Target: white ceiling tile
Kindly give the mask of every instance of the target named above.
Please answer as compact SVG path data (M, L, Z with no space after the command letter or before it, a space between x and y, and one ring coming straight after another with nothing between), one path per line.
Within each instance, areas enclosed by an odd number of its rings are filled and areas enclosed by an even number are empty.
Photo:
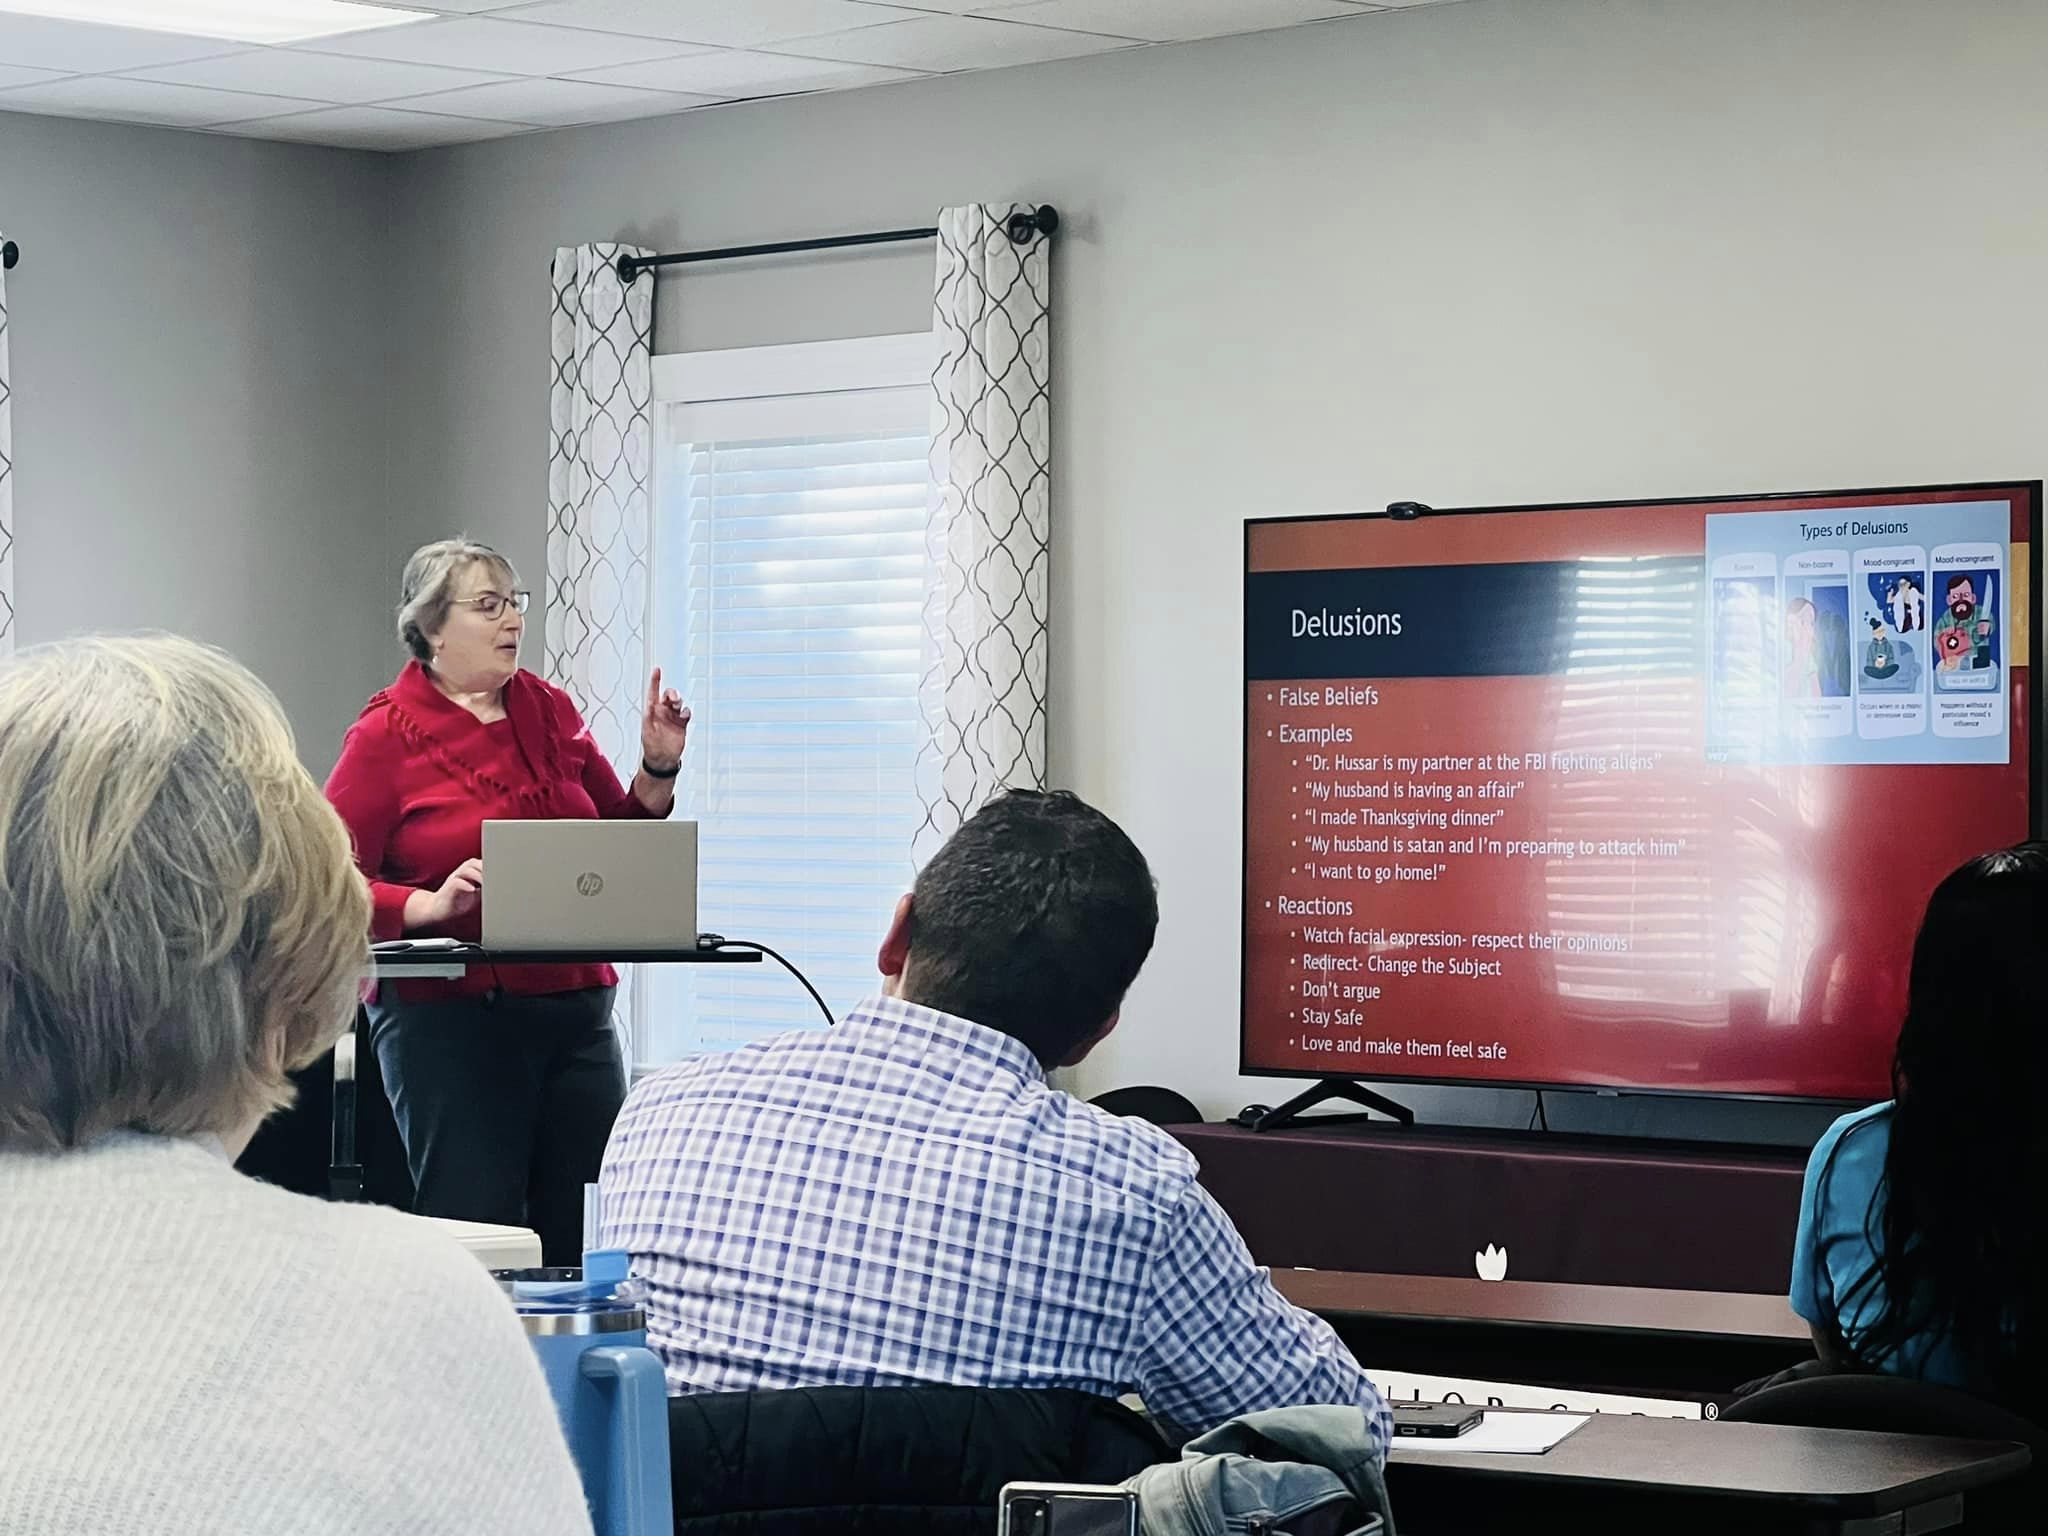
M932 71L983 69L1077 57L1125 46L1119 39L974 17L933 15L924 18L771 46L766 51L842 61Z
M65 77L64 72L29 68L0 64L0 91L11 87L57 80Z
M111 77L80 77L8 91L0 100L6 109L175 126L202 126L306 110L319 103Z
M826 34L917 17L915 10L843 0L546 0L507 14L513 19L725 47L746 47Z
M728 99L850 88L925 77L918 72L737 50L722 50L593 72L583 78L623 85L707 94Z
M493 122L374 106L348 106L247 123L226 125L220 130L245 136L368 150L400 151L497 138L531 131L529 125Z
M662 115L711 104L723 98L712 95L690 95L643 90L579 81L548 79L523 79L419 97L402 104L408 109L545 126L561 126Z
M441 16L417 25L317 40L292 48L251 48L217 40L8 14L0 0L0 107L178 125L222 125L213 113L281 114L278 125L237 122L221 130L380 150L407 149L524 132L533 127L664 115L715 101L854 88L949 72L1040 62L1110 51L1133 42L1176 41L1450 0L370 0Z
M283 49L267 49L209 60L132 71L133 77L179 84L297 96L324 103L361 104L497 82L506 77L471 71Z
M68 73L108 72L180 61L238 51L242 44L142 30L54 20L0 12L0 64L47 69Z
M486 17L464 17L323 40L305 46L309 51L465 68L515 75L547 75L564 74L669 56L684 50L676 42L529 24Z
M1005 20L1161 42L1191 40L1286 27L1310 21L1365 14L1361 8L1335 0L1034 0L1030 3L1005 7L998 13Z

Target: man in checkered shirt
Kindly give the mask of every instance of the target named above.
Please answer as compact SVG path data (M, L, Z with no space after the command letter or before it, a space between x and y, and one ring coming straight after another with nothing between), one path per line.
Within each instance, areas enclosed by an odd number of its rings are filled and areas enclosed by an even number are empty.
M1191 1436L1245 1411L1305 1403L1359 1404L1383 1453L1391 1427L1383 1400L1326 1323L1286 1303L1196 1178L1195 1159L1163 1130L1106 1113L1047 1085L1047 1068L1076 1065L1116 1027L1121 1001L1151 948L1159 914L1146 860L1115 824L1071 795L1018 791L992 801L932 858L898 906L878 956L884 989L833 1030L791 1033L726 1054L691 1058L643 1081L630 1093L603 1160L603 1242L629 1251L648 1287L649 1336L675 1393L843 1384L1070 1387L1113 1396L1134 1390L1169 1431Z

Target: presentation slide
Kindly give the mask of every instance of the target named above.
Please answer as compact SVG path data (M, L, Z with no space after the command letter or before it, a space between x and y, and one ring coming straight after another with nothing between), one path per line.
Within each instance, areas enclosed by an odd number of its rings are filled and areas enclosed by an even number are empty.
M1247 523L1243 1068L1249 1072L1531 1084L1846 1100L1885 1097L1916 925L1932 887L1962 860L2029 836L2033 798L2033 596L2037 487L2017 486L1613 506L1261 521Z

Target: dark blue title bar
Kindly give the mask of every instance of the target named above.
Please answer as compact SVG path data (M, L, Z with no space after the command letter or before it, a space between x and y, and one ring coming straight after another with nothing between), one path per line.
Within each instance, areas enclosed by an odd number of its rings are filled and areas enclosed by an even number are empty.
M1245 646L1247 680L1371 677L1529 676L1608 664L1696 671L1703 662L1704 564L1700 558L1650 557L1639 559L1247 573Z

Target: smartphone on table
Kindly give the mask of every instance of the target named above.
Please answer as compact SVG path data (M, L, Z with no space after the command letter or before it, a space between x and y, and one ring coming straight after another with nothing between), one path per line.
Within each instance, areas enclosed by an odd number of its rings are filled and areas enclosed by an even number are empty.
M1392 1413L1396 1437L1455 1438L1469 1432L1482 1421L1484 1414L1482 1409L1460 1404L1410 1403L1393 1406Z
M1137 1536L1138 1495L1128 1490L1104 1485L1014 1483L1003 1486L999 1494L998 1536Z

